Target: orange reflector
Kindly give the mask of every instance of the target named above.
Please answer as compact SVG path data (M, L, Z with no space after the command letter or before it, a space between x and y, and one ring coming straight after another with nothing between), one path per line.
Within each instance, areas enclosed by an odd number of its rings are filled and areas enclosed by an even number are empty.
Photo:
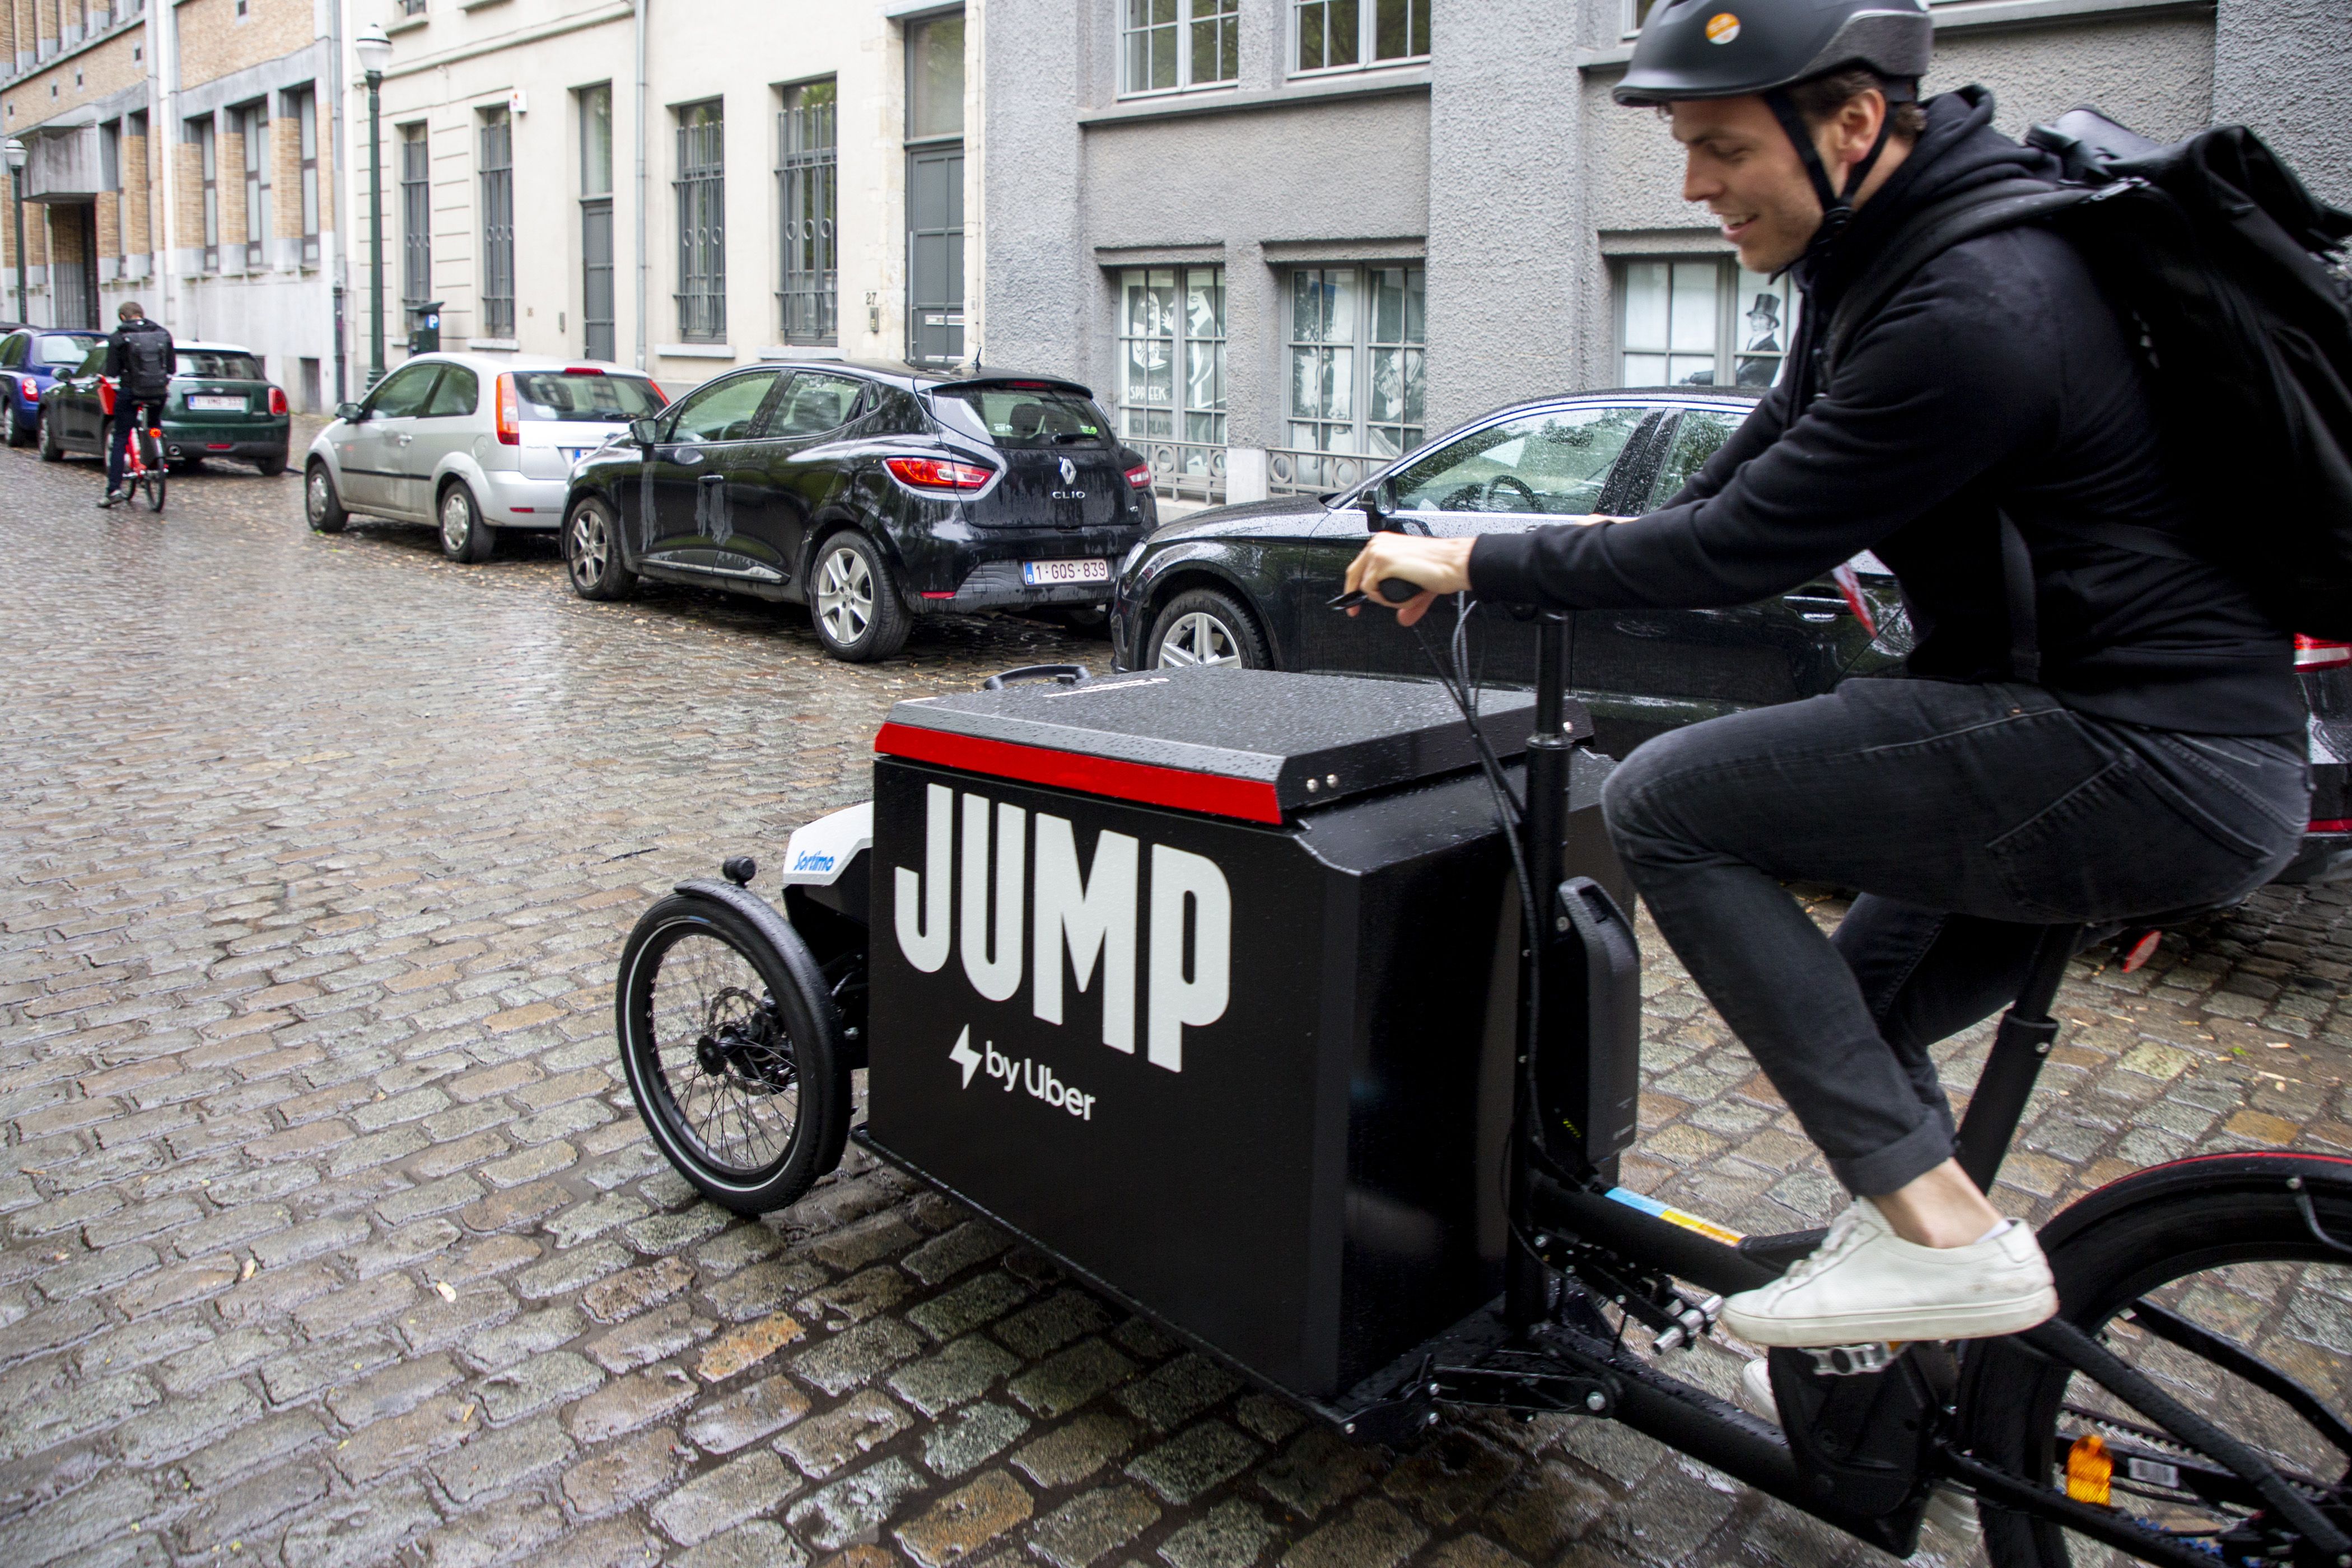
M2120 966L2124 973L2134 973L2143 966L2158 949L2160 944L2162 934L2160 931L2150 930L2141 934L2126 952Z
M2075 1501L2103 1506L2109 1505L2114 1462L2102 1439L2095 1434L2086 1434L2071 1444L2066 1461L2066 1489L2068 1497Z

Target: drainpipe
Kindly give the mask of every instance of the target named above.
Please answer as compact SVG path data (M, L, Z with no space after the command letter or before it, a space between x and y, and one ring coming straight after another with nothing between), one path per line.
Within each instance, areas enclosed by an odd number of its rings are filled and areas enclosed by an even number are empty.
M329 177L332 205L336 217L331 278L331 324L334 345L334 406L348 399L348 334L346 303L349 284L347 249L342 244L342 225L352 220L345 169L348 149L345 121L346 77L344 28L346 5L330 5L329 115L331 134L335 153Z
M646 148L650 134L647 121L647 12L650 0L634 0L635 87L635 248L636 252L635 322L635 367L641 371L648 370L648 292L649 263L647 250L648 218L647 215L648 171Z

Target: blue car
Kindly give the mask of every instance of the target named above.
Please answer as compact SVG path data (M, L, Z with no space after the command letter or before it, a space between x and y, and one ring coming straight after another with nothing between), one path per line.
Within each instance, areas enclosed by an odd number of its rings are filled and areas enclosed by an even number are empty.
M42 391L82 363L91 349L106 341L102 333L88 330L24 328L0 337L0 395L5 402L5 432L7 446L28 446L35 438Z

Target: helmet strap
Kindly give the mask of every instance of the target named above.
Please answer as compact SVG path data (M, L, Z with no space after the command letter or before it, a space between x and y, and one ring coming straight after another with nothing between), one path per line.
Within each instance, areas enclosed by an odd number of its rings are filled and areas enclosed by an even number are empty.
M1890 139L1895 104L1914 100L1914 93L1902 84L1889 83L1885 91L1886 110L1873 146L1849 173L1843 192L1833 187L1815 144L1811 131L1786 89L1775 89L1762 95L1797 152L1822 209L1822 222L1807 251L1812 255L1831 246L1853 218L1853 199L1877 164Z

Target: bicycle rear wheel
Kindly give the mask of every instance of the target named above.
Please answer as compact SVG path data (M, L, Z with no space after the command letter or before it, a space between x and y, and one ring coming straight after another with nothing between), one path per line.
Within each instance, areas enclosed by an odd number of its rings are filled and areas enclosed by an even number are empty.
M142 476L140 483L144 487L148 507L152 512L160 513L165 507L166 476L161 468L152 470Z
M2352 1532L2352 1161L2320 1156L2225 1156L2142 1173L2078 1205L2099 1212L2067 1234L2068 1215L2053 1224L2051 1258L2067 1319L2169 1395L2261 1455L2337 1528ZM2080 1372L2040 1359L2012 1340L1989 1340L1969 1349L1962 1396L1965 1447L2023 1480L2106 1504L2137 1528L2234 1562L2305 1547L2242 1479ZM2089 1568L2134 1559L2044 1521L1980 1504L1989 1556L1995 1568ZM2100 1498L2101 1461L2113 1468ZM2069 1455L2076 1458L2075 1485L2069 1489Z

